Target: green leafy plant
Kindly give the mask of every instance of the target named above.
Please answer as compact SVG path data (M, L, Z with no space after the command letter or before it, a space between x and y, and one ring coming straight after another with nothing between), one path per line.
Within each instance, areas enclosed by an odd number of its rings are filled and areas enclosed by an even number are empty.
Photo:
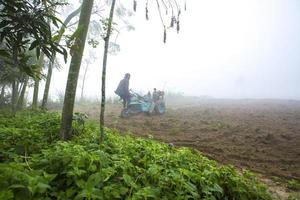
M300 183L296 180L289 180L287 183L287 187L292 190L300 190Z
M83 133L85 128L85 123L88 118L87 114L83 113L75 112L73 115L73 135L77 135Z
M297 194L291 194L289 195L287 200L299 200L299 195L297 198Z

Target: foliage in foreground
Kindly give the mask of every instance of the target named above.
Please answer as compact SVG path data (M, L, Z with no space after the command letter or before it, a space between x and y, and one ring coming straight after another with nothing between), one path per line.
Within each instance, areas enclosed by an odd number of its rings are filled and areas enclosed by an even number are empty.
M59 129L59 115L55 113L38 113L24 112L18 114L15 118L0 115L0 149L1 153L0 174L0 199L271 199L264 186L256 180L255 176L246 170L241 176L232 166L221 166L198 153L187 148L176 148L155 141L127 136L121 136L116 132L106 129L107 135L104 144L98 145L97 130L93 124L87 124L82 134L74 137L71 142L61 142L57 136Z

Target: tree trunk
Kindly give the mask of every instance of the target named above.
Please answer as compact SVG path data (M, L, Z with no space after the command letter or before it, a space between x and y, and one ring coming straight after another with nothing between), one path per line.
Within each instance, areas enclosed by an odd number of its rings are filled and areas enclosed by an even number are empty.
M85 82L87 70L88 70L89 64L86 65L88 66L86 66L83 78L81 92L81 97L80 97L82 101L83 99L83 95Z
M80 17L78 25L79 34L75 42L76 47L74 48L75 50L71 60L71 62L69 70L67 83L65 92L64 103L63 107L61 125L60 134L63 139L67 140L71 137L72 123L73 111L75 99L77 85L81 62L85 45L86 38L92 10L94 0L83 0L82 7Z
M48 67L48 71L46 79L45 87L42 101L41 109L44 110L46 109L49 93L50 86L52 74L53 64L55 62L51 61L50 62L50 63ZM55 55L54 56L55 58Z
M113 19L114 13L115 4L116 0L113 0L112 3L110 12L109 17L107 31L105 39L104 37L105 42L104 47L103 65L102 70L102 89L101 87L102 92L101 97L102 95L101 102L100 123L100 143L103 142L104 138L104 121L105 103L105 87L106 75L107 57L108 53L109 41L111 33Z
M24 108L24 102L25 94L28 82L28 79L30 78L26 77L23 84L20 94L20 96L18 100L18 102L17 109L20 110Z
M19 81L16 78L14 81L13 79L12 86L12 91L11 104L12 114L15 115L16 113L17 104L18 94ZM16 49L18 48L15 46L14 46L13 50L12 54L13 52L13 59L14 67L16 67L17 68L19 64L18 63L18 54Z
M56 53L54 53L53 58L50 62L48 67L48 71L46 79L45 87L42 102L41 109L45 110L47 105L49 93L50 86L52 74L53 67L56 56ZM64 23L60 29L59 31L60 35L60 36L57 42L59 43L64 32L66 27L72 19L80 13L81 7L80 7L74 11L65 19Z
M18 94L19 82L18 80L14 80L12 83L12 101L11 99L12 107L12 111L13 115L15 115L17 110L17 106Z
M38 100L38 96L39 88L40 78L38 77L36 78L35 79L34 87L33 98L32 105L32 109L37 109ZM38 71L39 69L39 74L40 72L41 71L44 60L44 54L42 51L38 62L39 67Z
M5 89L6 85L4 84L2 87L0 97L1 102L4 98L5 94Z

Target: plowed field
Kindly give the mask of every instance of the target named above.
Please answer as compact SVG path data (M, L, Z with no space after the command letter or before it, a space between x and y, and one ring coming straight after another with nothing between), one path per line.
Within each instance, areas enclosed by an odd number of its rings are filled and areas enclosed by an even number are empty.
M121 108L121 104L107 105L106 116L106 122L108 127L131 133L138 136L149 137L179 146L188 146L199 150L205 155L222 163L232 164L238 167L246 168L270 177L275 176L300 180L300 101L272 100L228 100L206 99L188 98L181 101L167 102L167 112L163 115L149 116L141 114L124 119L119 117ZM97 118L99 108L96 108L88 114Z

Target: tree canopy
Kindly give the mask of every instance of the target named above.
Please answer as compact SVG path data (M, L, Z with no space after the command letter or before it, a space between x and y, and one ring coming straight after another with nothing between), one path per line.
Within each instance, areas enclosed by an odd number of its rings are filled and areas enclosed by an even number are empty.
M36 53L37 59L40 55L41 51L49 58L51 59L54 53L57 52L64 55L66 60L67 52L62 46L58 44L56 37L52 37L51 28L51 23L58 27L61 22L55 15L55 7L66 4L57 1L43 0L45 1L37 0L0 0L0 40L1 44L0 51L0 58L6 66L11 67L18 68L31 76L35 75L38 67L35 65L28 65L29 56L28 56L27 52L34 49Z

